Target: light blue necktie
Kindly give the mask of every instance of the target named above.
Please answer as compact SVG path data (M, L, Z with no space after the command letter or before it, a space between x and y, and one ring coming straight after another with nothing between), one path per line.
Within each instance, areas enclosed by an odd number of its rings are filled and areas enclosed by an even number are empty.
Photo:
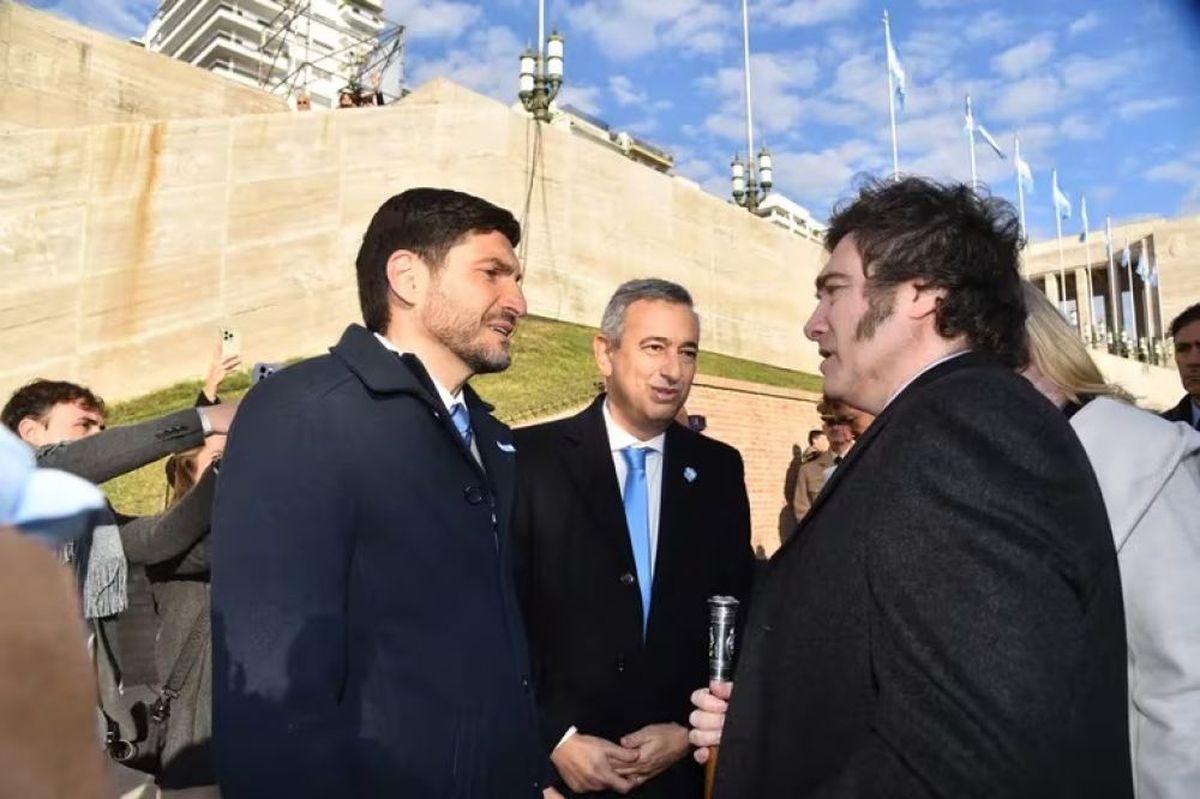
M624 507L641 595L643 614L643 639L645 637L650 607L652 581L651 548L648 498L645 465L648 448L630 446L621 450L627 466L627 472L624 490Z
M469 414L464 404L460 402L456 402L451 406L450 413L451 419L460 437L467 448L470 448L473 437L473 433L470 423Z

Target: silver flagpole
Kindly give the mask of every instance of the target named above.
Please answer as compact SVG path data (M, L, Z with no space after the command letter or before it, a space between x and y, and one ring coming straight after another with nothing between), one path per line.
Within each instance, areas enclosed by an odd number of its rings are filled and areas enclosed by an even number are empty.
M1021 159L1019 145L1019 137L1014 133L1014 166L1016 170L1019 206L1020 221L1022 236L1027 238L1028 235L1027 230L1025 206L1023 188L1023 182L1020 170Z
M1126 280L1129 287L1130 295L1130 315L1132 324L1126 324L1126 330L1130 337L1131 343L1135 348L1137 344L1138 335L1136 315L1136 307L1135 292L1132 274L1132 253L1129 253L1128 263L1126 265ZM1128 252L1128 239L1126 235L1125 242L1125 252Z
M1056 170L1052 170L1052 205L1056 223L1057 244L1059 265L1058 277L1059 285L1059 302L1060 312L1067 318L1067 309L1065 275L1065 266L1062 242L1061 217L1056 198L1055 192L1059 191L1056 176ZM1077 311L1077 320L1079 315Z
M1119 293L1118 288L1119 274L1115 268L1114 257L1114 249L1111 228L1111 217L1106 217L1105 221L1106 229L1106 239L1108 254L1108 274L1113 314L1113 343L1119 350L1120 338L1122 326L1122 310L1119 304Z
M975 127L970 96L968 93L966 97L967 131L969 143L970 164L971 174L971 186L973 191L977 191L977 178L974 129Z
M1095 327L1092 276L1092 264L1090 252L1090 235L1085 221L1084 230L1084 237L1086 264L1086 283L1089 332L1087 344L1093 344ZM1086 201L1081 194L1081 218L1086 221Z
M893 179L898 181L898 145L895 108L895 97L894 80L890 63L892 48L890 37L890 24L888 12L885 8L883 18L885 33L885 66L888 78L888 91L893 164Z
M1147 345L1147 363L1153 363L1152 351L1154 347L1155 328L1151 314L1151 292L1148 278L1150 267L1148 255L1148 238L1143 238L1140 243L1141 245L1140 258L1147 271L1147 276L1142 277L1144 314Z
M747 178L754 178L756 158L754 153L752 118L749 33L748 18L748 0L742 0L744 59L744 82L745 92L747 151ZM747 180L748 186L755 185L757 181Z

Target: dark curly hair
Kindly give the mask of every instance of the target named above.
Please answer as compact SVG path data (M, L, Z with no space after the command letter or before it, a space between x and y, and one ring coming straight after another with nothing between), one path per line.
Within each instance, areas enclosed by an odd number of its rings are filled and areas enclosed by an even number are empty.
M1170 323L1169 333L1173 339L1183 327L1187 325L1200 320L1200 303L1196 303L1188 307L1182 312Z
M921 178L909 177L898 180L862 179L857 197L836 207L825 235L825 246L830 252L849 235L863 263L871 309L859 328L862 337L870 337L876 325L889 315L896 286L909 280L946 291L936 310L936 331L945 338L965 337L976 351L989 353L1010 367L1019 368L1028 362L1025 314L1018 257L1022 242L1017 214L1011 203L960 183L944 184Z
M499 232L505 236L514 248L520 243L520 225L509 211L469 194L451 190L431 188L413 188L387 199L374 215L365 234L356 261L358 292L365 326L373 332L384 333L389 323L387 261L398 250L411 250L434 270L441 266L447 252L470 234Z
M0 413L0 421L13 432L17 432L18 426L23 419L30 417L42 423L53 407L61 403L80 403L85 408L103 416L106 412L104 401L87 388L70 382L36 379L19 389L13 394Z

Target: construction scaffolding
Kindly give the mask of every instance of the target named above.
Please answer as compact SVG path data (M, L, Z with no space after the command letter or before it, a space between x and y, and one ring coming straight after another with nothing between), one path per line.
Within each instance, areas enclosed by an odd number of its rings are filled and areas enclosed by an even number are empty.
M315 71L322 79L337 76L345 79L345 87L356 94L367 87L374 88L372 77L378 75L379 89L387 102L407 94L404 70L405 46L405 26L383 19L384 28L372 36L313 10L313 0L279 0L280 9L261 31L259 46L259 87L289 98L301 91L307 91ZM339 36L344 44L339 48L324 52L312 42L314 23ZM287 67L278 67L281 58Z

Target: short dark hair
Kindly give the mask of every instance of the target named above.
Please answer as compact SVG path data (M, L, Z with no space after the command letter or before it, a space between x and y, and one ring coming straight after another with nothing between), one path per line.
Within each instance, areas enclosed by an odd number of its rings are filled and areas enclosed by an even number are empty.
M1183 327L1197 321L1200 321L1200 302L1190 306L1173 319L1170 325L1170 335L1173 339Z
M26 418L33 418L41 423L55 406L62 403L79 403L84 407L103 416L106 412L104 401L87 388L70 382L36 379L19 389L12 395L0 413L0 421L15 434L21 421Z
M457 191L433 188L413 188L387 199L374 215L365 233L356 261L358 292L365 326L373 332L384 333L389 321L387 263L392 254L400 250L411 250L435 271L441 266L447 252L470 234L500 232L516 247L520 240L520 226L510 212L477 197Z
M817 438L821 437L826 435L824 430L818 429L810 430L808 434L808 442L809 446L812 446Z
M825 235L825 246L831 252L845 237L850 236L862 260L873 311L882 308L885 300L889 309L896 285L913 279L947 292L935 311L937 332L946 339L963 335L976 350L988 353L1014 369L1027 364L1026 314L1019 270L1019 254L1022 243L1017 213L1009 202L962 183L941 184L927 179L908 177L898 180L864 179L855 199L836 208Z

